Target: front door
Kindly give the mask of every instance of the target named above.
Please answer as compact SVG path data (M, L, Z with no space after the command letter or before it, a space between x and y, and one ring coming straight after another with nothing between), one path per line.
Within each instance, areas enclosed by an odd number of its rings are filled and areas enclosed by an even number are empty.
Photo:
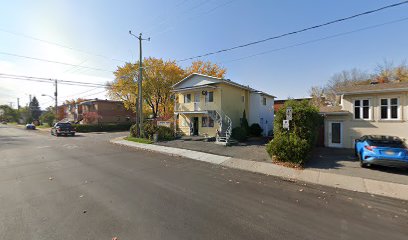
M198 136L199 132L198 127L199 129L199 118L197 117L193 117L192 122L193 122L192 126L193 124L192 129L192 135L197 136Z
M329 129L329 134L328 139L329 143L329 147L341 147L343 146L342 131L342 122L329 122L328 131Z

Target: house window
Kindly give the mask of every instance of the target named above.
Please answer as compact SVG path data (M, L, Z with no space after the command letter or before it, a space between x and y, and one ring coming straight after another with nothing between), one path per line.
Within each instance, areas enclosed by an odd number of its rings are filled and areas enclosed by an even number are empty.
M241 97L241 101L244 102L245 102L245 96L243 94Z
M381 111L380 115L381 119L399 119L399 110L398 112L399 99L397 98L386 98L380 100L381 107Z
M212 118L208 117L202 117L202 127L214 127L214 120Z
M263 99L263 105L267 105L267 100L264 96Z
M213 92L207 92L207 94L205 96L205 101L208 102L213 102Z
M365 99L361 100L355 100L354 103L354 118L357 119L370 119L371 112L370 105L370 100L368 99Z
M191 101L191 94L185 94L184 97L184 103L190 103Z
M209 118L209 125L207 126L211 127L214 127L214 120L211 118Z
M206 117L202 117L202 127L208 127L208 118Z

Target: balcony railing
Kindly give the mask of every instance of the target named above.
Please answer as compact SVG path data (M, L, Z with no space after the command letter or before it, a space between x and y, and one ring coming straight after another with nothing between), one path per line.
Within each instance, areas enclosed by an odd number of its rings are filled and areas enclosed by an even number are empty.
M175 111L176 111L183 112L181 111L188 112L199 112L211 110L217 110L220 108L213 102L193 102L189 103L176 103Z

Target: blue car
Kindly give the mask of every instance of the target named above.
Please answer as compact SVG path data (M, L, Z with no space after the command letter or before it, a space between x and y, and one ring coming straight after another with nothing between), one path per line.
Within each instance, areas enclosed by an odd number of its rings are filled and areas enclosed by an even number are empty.
M397 137L390 136L374 135L367 135L356 140L355 145L355 151L356 155L359 159L361 167L367 167L371 165L380 165L394 167L408 167L408 150L404 141Z

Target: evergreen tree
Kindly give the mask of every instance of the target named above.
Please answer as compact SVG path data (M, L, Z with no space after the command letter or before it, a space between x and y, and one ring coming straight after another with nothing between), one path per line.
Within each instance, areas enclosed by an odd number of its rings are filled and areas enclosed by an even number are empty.
M34 96L30 103L29 102L30 115L33 120L38 120L41 114L41 109L40 111L39 103L36 97Z

